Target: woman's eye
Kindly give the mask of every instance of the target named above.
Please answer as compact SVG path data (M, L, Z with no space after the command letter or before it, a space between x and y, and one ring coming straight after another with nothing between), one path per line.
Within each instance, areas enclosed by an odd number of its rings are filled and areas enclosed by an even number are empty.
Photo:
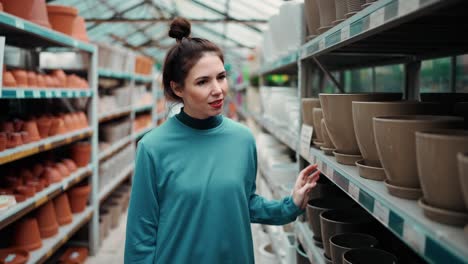
M226 78L226 75L222 75L217 78L220 80L222 80Z
M197 82L197 85L201 86L202 85L206 84L206 81L204 80Z

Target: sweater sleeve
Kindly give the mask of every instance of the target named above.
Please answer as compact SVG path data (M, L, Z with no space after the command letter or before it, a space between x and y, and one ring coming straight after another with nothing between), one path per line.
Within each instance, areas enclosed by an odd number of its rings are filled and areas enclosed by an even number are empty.
M156 171L154 165L154 161L145 148L144 144L140 142L137 150L131 195L127 221L124 260L125 263L154 263L156 247L156 237L158 229L159 209L156 186Z
M250 215L250 220L252 223L256 223L272 225L282 225L287 224L295 220L298 216L304 212L304 211L294 204L292 196L288 196L280 200L269 200L255 193L256 191L256 186L255 182L257 173L257 157L255 145L254 144L253 152L254 162L250 178L254 178L253 179L252 187L250 193L249 207Z

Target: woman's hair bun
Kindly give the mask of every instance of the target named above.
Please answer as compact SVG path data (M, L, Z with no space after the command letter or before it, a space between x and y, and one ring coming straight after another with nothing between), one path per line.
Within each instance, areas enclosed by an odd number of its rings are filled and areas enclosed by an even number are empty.
M185 37L189 37L191 29L191 25L189 21L187 19L180 17L176 17L172 22L170 26L169 35L170 37L174 38L178 41L182 40Z

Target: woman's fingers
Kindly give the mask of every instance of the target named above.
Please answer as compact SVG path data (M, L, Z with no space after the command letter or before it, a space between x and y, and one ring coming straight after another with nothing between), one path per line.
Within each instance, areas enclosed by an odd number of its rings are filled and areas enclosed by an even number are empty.
M308 180L306 181L311 182L316 182L320 177L321 172L319 171L314 172L313 174L309 175Z
M300 173L301 178L305 179L308 176L314 171L316 170L318 166L317 164L312 164L314 165L310 165L303 169Z

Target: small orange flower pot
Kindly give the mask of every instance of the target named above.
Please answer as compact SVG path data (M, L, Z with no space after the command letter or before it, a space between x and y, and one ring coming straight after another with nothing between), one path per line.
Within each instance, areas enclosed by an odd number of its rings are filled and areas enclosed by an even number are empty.
M17 85L16 81L13 75L10 71L4 71L3 74L3 86L6 87L16 87Z
M40 233L42 238L47 238L56 235L58 232L58 225L56 217L54 205L53 201L49 201L37 210L36 217L38 222L39 228Z
M71 157L75 162L78 167L83 167L88 165L90 161L91 157L91 144L88 142L78 142L71 147Z
M17 85L17 86L22 87L27 87L28 85L28 76L26 71L25 70L15 69L17 70L12 70L12 73L16 81ZM10 1L13 2L15 1Z
M47 5L47 10L49 18L50 23L53 29L68 35L72 36L73 32L73 28L76 18L78 14L78 10L74 7L58 5Z
M16 223L14 230L13 240L13 244L15 248L21 249L29 251L32 251L41 247L42 247L42 242L39 229L38 223L35 218L25 217L20 220Z
M89 196L89 194L91 190L91 186L89 185L83 185L85 186L80 186L72 188L68 193L69 197L70 197L71 211L74 213L79 213L85 210L86 206Z
M57 221L59 225L65 225L70 223L73 221L73 217L71 211L69 202L68 197L66 193L61 194L61 195L54 199L54 204L56 216Z

